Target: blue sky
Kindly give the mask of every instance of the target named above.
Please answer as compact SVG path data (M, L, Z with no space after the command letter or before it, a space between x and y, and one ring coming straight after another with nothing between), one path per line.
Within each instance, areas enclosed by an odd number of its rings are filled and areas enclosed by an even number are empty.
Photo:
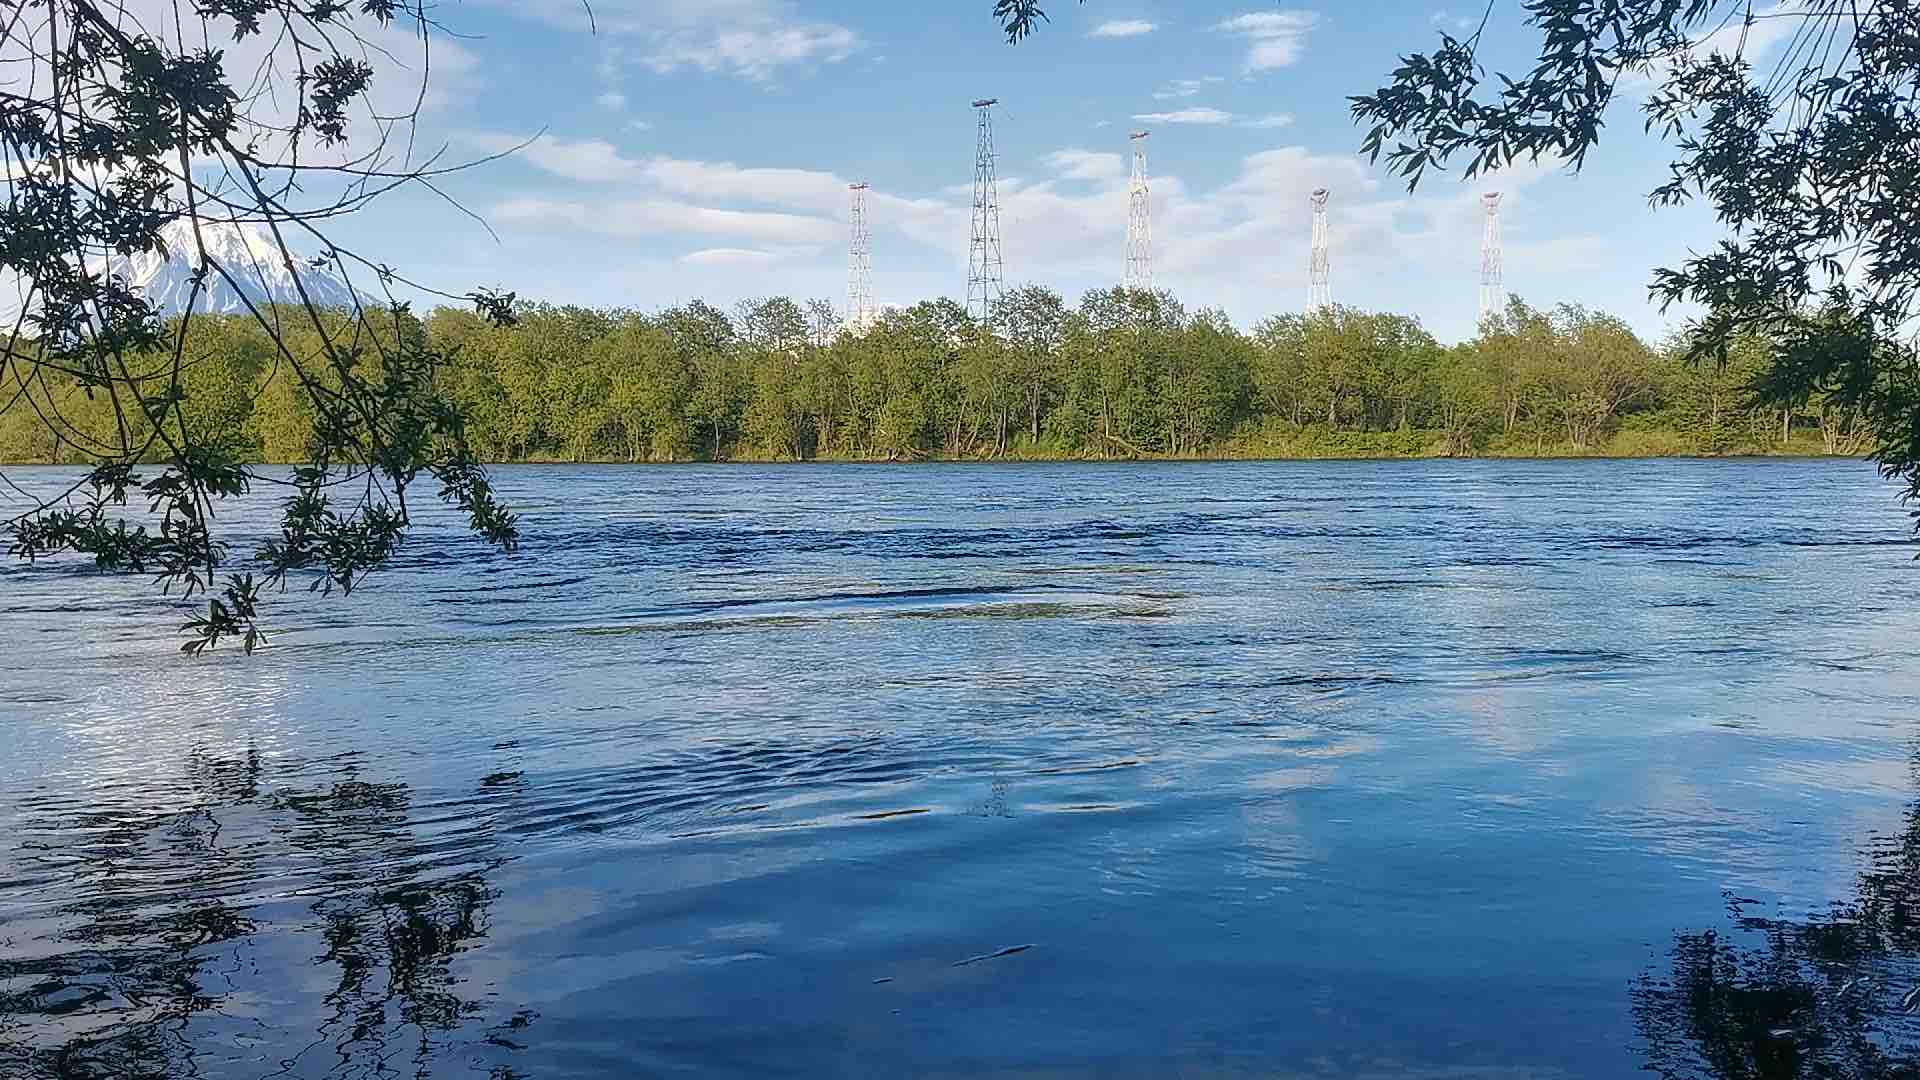
M700 297L719 304L776 294L845 300L846 183L870 181L876 297L888 305L964 293L975 96L997 96L1008 284L1045 283L1069 296L1117 282L1124 265L1127 132L1150 128L1158 282L1194 306L1223 307L1239 325L1305 305L1312 188L1331 187L1336 301L1415 314L1444 341L1469 336L1476 313L1480 191L1505 190L1508 287L1535 303L1577 302L1615 312L1655 339L1673 323L1646 302L1650 269L1715 243L1720 231L1701 209L1651 211L1644 194L1662 180L1670 154L1645 134L1630 103L1613 116L1611 138L1582 175L1540 165L1469 185L1439 175L1414 194L1359 157L1345 97L1377 87L1401 53L1427 47L1468 10L1401 1L1314 6L1102 0L1053 4L1051 27L1016 49L1003 44L984 0L905 5L822 0L594 0L594 28L577 0L467 1L436 12L462 38L435 45L435 92L419 138L471 157L541 136L519 154L448 179L447 191L487 220L499 239L424 191L393 196L340 227L340 238L444 289L502 286L530 298L651 310ZM1487 52L1523 63L1528 36L1509 11Z

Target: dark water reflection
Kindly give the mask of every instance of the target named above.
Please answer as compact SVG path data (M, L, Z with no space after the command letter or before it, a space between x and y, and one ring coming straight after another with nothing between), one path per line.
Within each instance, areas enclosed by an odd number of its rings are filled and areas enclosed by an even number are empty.
M356 605L285 596L272 652L182 660L147 587L63 565L0 572L0 1077L1108 1076L1756 1077L1908 1075L1915 1050L1916 745L1920 612L1906 519L1868 466L1831 463L1670 462L870 469L507 470L531 533L524 556L505 560L436 522ZM266 500L231 516L243 533L266 527Z
M1920 1076L1920 910L1920 801L1908 807L1904 829L1896 835L1876 839L1864 853L1868 868L1860 874L1851 894L1822 912L1799 918L1756 913L1757 901L1730 895L1727 925L1676 934L1669 970L1643 976L1633 991L1635 1016L1645 1041L1649 1070L1665 1077L1785 1078L1802 1077L1863 1078Z
M354 756L266 766L257 748L232 757L197 751L186 760L181 783L117 789L112 810L50 798L15 823L16 854L6 892L38 898L26 917L6 920L0 971L0 1075L27 1077L189 1077L251 1074L365 1076L430 1074L446 1062L490 1063L493 1077L516 1076L504 1052L521 1048L510 1036L533 1019L525 1012L501 1018L496 1003L470 997L454 967L461 954L484 943L494 893L487 874L501 862L491 824L498 802L514 798L515 780L489 781L468 808L459 854L419 841L407 785L368 781Z

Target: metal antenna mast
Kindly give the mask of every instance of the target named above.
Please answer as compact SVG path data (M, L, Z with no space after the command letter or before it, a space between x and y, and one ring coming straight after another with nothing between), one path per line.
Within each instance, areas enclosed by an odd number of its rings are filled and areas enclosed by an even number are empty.
M1124 287L1129 290L1152 290L1154 286L1150 197L1146 160L1146 142L1150 133L1141 131L1129 135L1134 147L1134 157L1129 189L1129 212Z
M1330 191L1324 187L1313 191L1310 196L1313 218L1312 242L1310 268L1310 297L1308 307L1309 314L1320 312L1332 307L1330 281L1330 232L1328 214Z
M871 185L866 182L850 184L850 244L848 298L849 304L848 325L857 332L863 332L872 327L875 316L872 291L871 234L867 214L867 195Z
M1003 276L1004 272L991 108L998 104L998 99L981 99L973 102L978 118L967 311L982 323L991 323L1004 293Z
M1499 192L1488 192L1482 198L1485 214L1485 229L1483 243L1479 317L1482 323L1490 316L1499 314L1505 308L1506 298L1503 276L1503 250L1499 211L1503 195Z

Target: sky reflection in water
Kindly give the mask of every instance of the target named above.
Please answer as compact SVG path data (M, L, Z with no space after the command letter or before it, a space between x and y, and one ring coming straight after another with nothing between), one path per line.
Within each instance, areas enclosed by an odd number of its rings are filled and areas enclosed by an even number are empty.
M147 588L62 565L0 570L9 648L0 682L0 1074L39 1077L1210 1074L1549 1077L1895 1075L1920 1038L1901 1000L1920 977L1913 719L1920 705L1909 523L1867 465L1837 463L1590 462L738 469L509 469L502 478L528 515L528 549L505 559L437 522L354 604L290 593L274 603L275 649L183 661ZM230 519L257 532L272 509L265 498Z

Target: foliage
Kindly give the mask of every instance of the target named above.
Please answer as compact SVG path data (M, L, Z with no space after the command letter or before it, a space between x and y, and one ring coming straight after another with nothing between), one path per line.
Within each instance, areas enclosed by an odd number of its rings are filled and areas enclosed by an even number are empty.
M0 55L11 77L0 95L0 147L7 190L0 204L0 275L23 286L23 305L0 349L0 421L47 457L89 464L87 477L64 495L10 518L11 554L29 560L77 552L109 571L155 574L164 588L207 597L207 611L186 625L190 653L234 635L250 650L262 639L257 619L261 589L312 570L314 587L347 591L390 556L407 532L409 488L426 474L489 540L511 548L517 533L467 438L467 417L437 383L452 354L389 299L330 312L313 301L287 237L306 237L340 277L358 269L385 293L397 274L330 243L319 226L404 183L429 183L442 171L389 148L395 135L411 137L412 114L373 100L378 34L430 42L433 20L419 0L267 5L257 0L182 0L149 27L125 6L90 0L35 0L0 11ZM185 255L196 271L182 307L191 312L216 287L247 296L247 277L283 273L303 302L267 310L249 300L245 327L226 320L211 331L197 315L169 322L110 267L113 258ZM280 538L261 552L262 574L221 574L230 556L215 527L215 505L265 482L288 485ZM242 222L266 232L274 250L240 255L207 235ZM477 293L468 298L489 323L511 322L510 298ZM288 480L251 467L262 455L297 456L305 465ZM239 87L216 40L250 57ZM151 523L130 526L122 514L130 498L146 504Z
M917 461L931 458L1362 457L1444 454L1751 453L1856 449L1867 421L1822 400L1784 413L1756 400L1750 385L1774 347L1757 337L1736 342L1729 366L1712 370L1684 364L1681 343L1652 349L1615 318L1573 306L1541 312L1516 299L1469 343L1443 348L1411 317L1346 309L1272 318L1245 334L1216 311L1190 312L1168 293L1095 290L1073 306L1043 287L1013 290L991 334L948 299L887 312L863 332L824 330L821 306L777 297L744 305L733 317L700 302L654 314L531 305L509 329L453 308L393 322L382 334L399 345L359 376L380 386L401 383L408 407L381 412L385 441L406 454L460 416L466 456L435 459L453 483L485 484L474 460L670 462L732 459ZM316 417L299 381L276 364L251 318L194 318L183 354L184 420L240 460L311 464ZM323 492L290 502L283 536L260 569L267 584L307 571L321 587L352 588L399 540L397 517L371 513L347 523ZM0 461L85 461L84 443L114 437L116 417L105 397L88 400L68 373L31 370L26 407L0 418ZM82 508L56 520L89 532L87 549L115 569L157 568L195 523L176 518L167 534L117 533L115 492L109 487L97 512ZM49 443L35 411L57 407L66 419L67 442ZM501 538L504 523L481 512L474 527ZM492 500L456 489L452 496L485 508Z
M1819 409L1828 450L1850 452L1871 444L1885 474L1905 481L1909 502L1920 498L1920 348L1913 334L1920 286L1920 108L1920 18L1907 0L1817 0L1761 7L1750 0L1523 0L1524 22L1538 32L1539 50L1530 71L1489 76L1479 56L1493 4L1470 36L1442 33L1436 50L1403 57L1388 86L1351 99L1355 119L1370 126L1362 146L1374 161L1384 157L1414 188L1428 172L1458 163L1467 177L1522 161L1563 161L1578 170L1599 143L1608 111L1627 88L1652 84L1642 105L1646 126L1675 148L1669 179L1649 195L1656 206L1706 200L1731 235L1716 249L1654 273L1653 294L1665 304L1693 303L1706 311L1685 338L1685 359L1725 370L1702 378L1757 389L1791 425L1796 410ZM1047 20L1038 0L997 0L992 13L1015 44ZM1585 415L1598 418L1626 385L1590 386ZM1769 67L1757 68L1747 55L1754 39L1781 42ZM1765 363L1755 372L1735 349L1756 339L1769 342ZM1575 442L1591 438L1579 416L1568 416ZM1511 397L1506 427L1523 404Z
M1352 99L1355 118L1372 125L1363 145L1415 184L1429 171L1463 159L1467 176L1522 160L1565 160L1577 168L1598 144L1607 111L1625 85L1645 76L1656 86L1643 103L1646 127L1670 141L1676 153L1670 178L1650 195L1658 206L1705 199L1731 234L1717 249L1655 273L1653 292L1663 303L1692 302L1706 310L1688 336L1686 356L1737 370L1769 400L1791 411L1817 402L1845 417L1827 428L1852 443L1868 418L1884 473L1906 480L1910 499L1920 496L1920 363L1912 333L1920 287L1920 235L1912 211L1920 202L1920 20L1905 0L1817 0L1759 10L1748 0L1525 0L1526 20L1541 36L1534 68L1490 83L1479 59L1482 31L1461 40L1444 33L1436 51L1405 57L1387 87ZM1763 26L1784 42L1771 66L1758 70L1746 55L1751 34ZM1735 347L1757 336L1771 343L1758 371Z
M1039 0L996 0L993 13L1001 22L1010 43L1017 43L1032 34L1047 17L1039 4Z

